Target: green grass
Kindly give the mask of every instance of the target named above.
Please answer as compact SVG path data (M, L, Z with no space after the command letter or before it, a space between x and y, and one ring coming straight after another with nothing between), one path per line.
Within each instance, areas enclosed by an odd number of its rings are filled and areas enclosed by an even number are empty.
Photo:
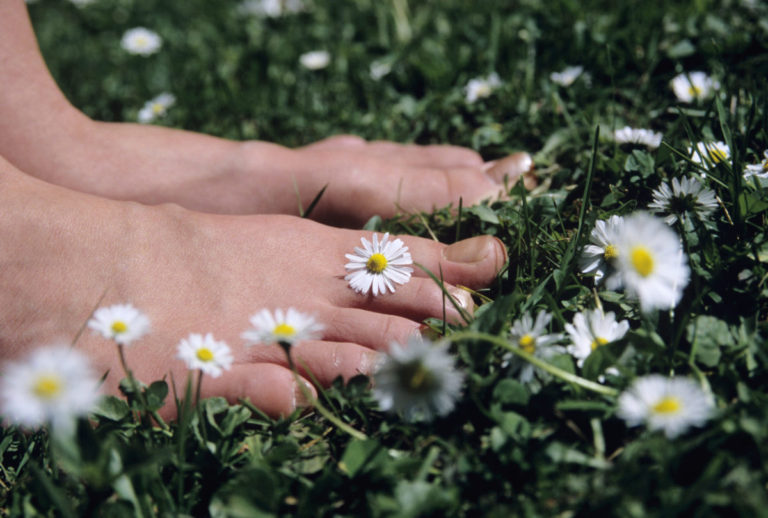
M137 422L126 401L108 398L94 417L95 427L83 422L72 440L53 441L44 431L25 435L11 427L0 430L0 512L7 515L170 516L579 516L597 513L607 516L764 516L768 507L768 358L766 344L767 289L766 185L741 177L745 164L758 162L768 145L768 8L759 3L697 0L692 2L504 1L315 1L304 13L273 19L240 16L235 2L127 0L100 0L81 9L61 0L41 0L29 7L47 63L71 102L98 120L133 121L145 101L166 90L178 97L161 124L237 139L264 139L295 147L337 133L421 143L450 142L472 147L489 160L522 148L535 154L542 188L528 194L515 187L508 202L369 222L369 228L452 240L482 234L497 235L509 248L510 262L468 328L503 339L514 320L543 308L554 314L551 330L559 333L578 311L601 305L632 323L628 337L593 354L581 370L567 354L551 360L556 367L594 381L606 365L618 362L622 372L605 383L621 391L637 376L652 373L688 375L712 392L718 411L708 423L673 440L640 428L629 428L615 415L616 400L555 378L538 391L519 383L505 366L505 350L486 339L455 340L454 349L468 378L455 412L432 423L411 424L377 410L364 378L336 384L321 397L326 408L369 438L356 440L315 412L274 422L245 405L228 405L220 399L205 400L166 430ZM692 140L727 140L733 160L708 172L707 181L723 203L708 223L677 227L691 265L691 281L675 311L647 317L623 294L594 288L593 280L579 273L576 261L596 220L645 208L661 181L697 172L686 151ZM722 83L716 99L689 106L678 103L668 84L675 74L705 70ZM124 30L146 25L164 37L163 50L148 58L127 55L118 45ZM618 145L607 137L624 124L662 131L665 141L657 151ZM468 106L462 89L469 79L496 71L504 84L489 97ZM320 47L334 56L328 69L311 72L298 67L298 55ZM590 75L565 88L551 83L548 74L578 63ZM392 72L379 81L370 79L369 64L378 58L392 61ZM160 382L149 387L148 404L157 406L168 390Z

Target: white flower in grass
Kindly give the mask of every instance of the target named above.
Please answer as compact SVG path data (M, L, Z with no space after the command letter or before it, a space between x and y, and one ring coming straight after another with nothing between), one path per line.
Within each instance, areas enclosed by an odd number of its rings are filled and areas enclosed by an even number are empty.
M303 0L244 0L237 8L238 12L243 15L259 16L266 17L278 17L289 14L297 13L303 10L305 6Z
M582 74L584 70L582 66L569 66L559 72L554 72L550 74L550 80L559 85L565 87L567 87L574 83L577 78Z
M149 123L166 114L168 108L175 103L175 95L165 92L146 102L138 114L137 118L139 123Z
M464 377L462 373L455 368L454 360L448 350L448 344L444 342L433 343L427 339L417 337L409 339L406 345L392 343L389 351L374 374L374 387L372 393L382 410L402 413L408 421L431 420L435 417L447 415L453 409L460 394Z
M392 63L388 61L382 60L378 60L371 63L369 71L370 76L373 80L378 81L391 72L392 67Z
M648 375L635 380L629 388L619 397L617 414L626 421L629 426L645 424L651 430L662 430L670 439L678 436L692 426L701 426L710 418L714 406L711 398L692 380L681 377L669 378L659 375Z
M718 206L714 192L704 186L694 178L684 178L680 180L673 178L671 187L664 181L657 190L653 191L653 202L647 206L655 212L667 214L664 219L667 224L672 225L679 219L685 222L695 216L703 222Z
M615 245L623 225L623 217L614 214L607 220L598 220L590 235L590 244L585 246L579 259L579 263L582 273L588 274L594 272L595 283L600 283L605 276L613 271L613 266L618 255L618 250Z
M719 83L709 77L706 73L699 71L684 73L680 74L673 78L671 85L675 94L680 101L688 103L709 98L715 90L719 89Z
M691 155L691 160L696 163L702 164L708 168L713 167L722 162L726 162L730 159L731 155L729 146L725 143L721 141L716 141L712 142L700 142L693 146L688 148L688 154Z
M99 395L98 391L99 381L92 370L87 357L82 353L66 345L54 345L33 350L25 360L6 364L0 384L2 403L2 413L11 422L26 427L35 427L48 424L57 429L69 429L77 417L84 416L92 410L98 401Z
M535 321L530 314L526 314L513 323L509 336L513 344L528 353L540 359L547 360L555 355L565 353L565 348L555 344L564 338L562 334L546 334L546 329L551 320L551 314L541 310L537 315ZM517 375L520 382L528 384L538 384L536 377L546 380L548 375L520 357L514 355L508 357L512 369Z
M743 173L744 177L748 179L749 178L754 176L763 179L768 178L768 150L764 150L764 160L760 163L747 165Z
M617 322L613 312L604 313L600 308L589 311L577 313L574 317L572 324L565 324L565 330L570 336L572 344L566 348L577 360L577 364L580 368L588 356L599 347L617 341L625 335L629 328L629 322L625 320Z
M229 347L224 341L216 341L211 333L204 335L194 333L181 340L177 347L178 351L177 357L185 362L190 370L198 370L215 378L220 376L224 370L229 370L233 361L233 356Z
M132 54L147 56L152 54L158 51L162 44L162 40L158 34L144 27L136 27L125 32L121 41L121 45L123 49Z
M150 331L150 323L148 318L131 304L118 304L97 309L87 324L93 331L99 333L105 338L112 339L118 344L127 346Z
M677 234L666 225L662 220L644 212L637 212L624 219L623 227L616 244L618 255L616 259L616 274L609 276L606 281L607 289L617 289L622 286L630 296L639 299L641 308L645 313L655 309L671 309L678 303L689 280L689 270L686 257Z
M277 343L290 345L300 341L321 339L324 326L316 321L314 316L300 312L292 307L286 310L276 309L273 313L267 309L263 309L249 318L253 328L246 331L241 334L247 345L263 344L268 345Z
M494 72L485 77L480 77L472 79L468 82L465 88L467 103L472 103L481 98L485 98L490 96L494 90L502 84L497 73Z
M380 242L377 234L373 233L372 243L363 237L360 239L364 248L354 247L354 254L345 254L350 261L344 266L349 273L344 278L349 282L349 286L357 292L365 294L370 290L374 295L383 294L388 290L394 294L395 288L394 283L403 285L409 282L412 272L412 259L407 247L400 238L390 241L390 235L386 232Z
M302 54L299 59L302 66L310 70L317 70L325 68L330 64L330 55L328 51L322 50L317 50Z
M626 126L613 132L614 140L620 144L624 144L626 143L643 145L651 149L657 149L661 143L663 135L648 129L639 129Z

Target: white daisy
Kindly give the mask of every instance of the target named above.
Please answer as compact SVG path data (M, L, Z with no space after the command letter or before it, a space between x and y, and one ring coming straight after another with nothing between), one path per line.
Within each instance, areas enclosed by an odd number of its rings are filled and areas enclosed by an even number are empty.
M605 276L613 271L613 265L618 255L618 250L616 246L617 236L621 233L623 218L617 215L613 215L607 220L598 220L590 235L590 243L584 247L579 262L582 273L588 274L594 272L595 283L600 283Z
M469 80L469 81L465 87L466 97L466 103L472 103L481 98L489 97L495 89L501 85L500 79L497 73L493 72L486 77L480 77Z
M719 88L719 83L710 78L706 73L699 71L684 73L680 74L673 78L671 85L675 94L680 101L688 103L709 98L715 90Z
M210 376L215 378L220 376L224 370L229 370L234 359L229 346L223 341L216 341L211 333L204 335L192 333L186 338L181 340L177 347L178 351L177 357L185 362L190 370L198 369L202 372Z
M582 66L569 66L559 72L554 72L550 74L550 80L561 86L568 87L581 75L584 70Z
M764 160L760 163L747 165L743 173L744 178L749 178L753 176L764 179L768 177L768 150L764 150Z
M613 135L615 141L621 144L627 143L643 145L651 149L655 149L658 148L662 140L662 134L653 131L649 129L637 129L626 126L622 128L615 130Z
M113 339L116 343L127 346L150 331L150 323L148 318L131 304L117 304L107 307L103 307L96 310L87 325L94 331L109 339Z
M305 6L303 0L245 0L237 7L237 11L243 15L270 17L278 17L289 14L297 13L303 10Z
M57 345L39 348L31 352L25 360L6 364L0 384L0 397L2 401L2 413L11 422L26 427L35 427L48 424L57 429L69 429L77 417L85 415L93 409L99 398L98 388L99 380L92 370L87 358L84 354L66 345Z
M143 123L149 123L153 121L157 118L165 115L168 108L175 103L175 96L167 92L161 94L154 98L146 102L142 108L138 113L138 122Z
M671 309L678 303L689 280L689 270L686 257L677 234L666 225L664 221L645 212L637 212L624 219L622 230L617 236L616 274L609 276L606 280L606 286L614 291L623 285L629 295L639 299L641 309L645 312L655 309Z
M629 322L625 320L617 322L613 312L603 313L602 309L595 309L591 311L581 312L574 315L573 324L565 324L565 329L570 336L572 344L566 348L576 359L579 367L583 365L585 359L598 347L612 343L622 338L629 329Z
M713 167L722 162L728 161L731 156L729 145L721 141L715 141L713 142L700 142L693 146L688 148L688 153L691 157L692 161L709 167Z
M162 44L162 40L158 34L150 30L143 27L136 27L125 32L122 38L121 43L122 48L131 54L135 54L145 56L151 55L159 50Z
M448 344L444 342L433 343L427 339L415 337L410 339L406 345L392 342L389 353L385 357L374 375L374 387L372 393L382 410L402 413L408 421L431 420L435 417L447 415L453 408L460 394L464 376L460 371L456 370L453 358L448 351Z
M300 341L318 339L322 338L323 325L317 322L315 318L311 315L299 312L293 308L288 308L287 310L277 309L272 313L267 309L263 309L249 318L253 328L246 331L241 334L247 345L263 344L268 345L277 343L282 344L293 344Z
M547 360L557 354L566 353L566 348L555 344L563 338L562 334L546 334L546 329L551 320L551 314L541 310L534 321L530 314L526 314L513 323L509 336L514 345L526 352L540 359ZM516 373L520 382L528 384L539 385L537 378L545 382L549 375L518 356L513 355L508 357L512 371Z
M391 72L392 67L392 63L388 61L382 60L378 60L371 63L369 71L370 76L373 80L378 81Z
M669 378L659 375L648 375L635 380L629 388L619 397L617 414L626 421L630 427L645 423L650 430L662 430L670 440L686 431L690 426L702 426L711 416L713 409L712 399L692 380L681 377Z
M672 188L664 181L657 190L653 191L653 201L648 207L657 213L666 213L665 221L668 225L672 225L679 219L684 223L694 216L703 221L717 208L718 204L713 191L707 188L694 178L685 178L681 180L672 178Z
M299 59L302 66L310 70L317 70L325 68L330 64L330 55L328 51L322 50L317 50L302 54Z
M377 234L373 233L372 243L363 237L360 238L364 248L354 247L355 254L344 254L351 261L344 266L348 272L345 278L356 292L366 294L370 289L374 296L386 293L388 289L393 294L395 290L394 283L403 285L409 282L412 272L412 259L407 247L400 239L389 240L389 234L385 233L380 242Z

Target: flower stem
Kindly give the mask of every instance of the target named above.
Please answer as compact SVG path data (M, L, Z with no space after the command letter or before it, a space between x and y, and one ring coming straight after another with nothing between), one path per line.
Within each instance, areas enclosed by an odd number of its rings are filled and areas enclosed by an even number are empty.
M600 394L614 397L618 395L618 391L616 389L599 384L586 379L566 371L539 359L499 337L489 334L471 331L459 331L447 337L450 341L469 340L483 340L499 346L509 351L525 360L535 366L562 380Z

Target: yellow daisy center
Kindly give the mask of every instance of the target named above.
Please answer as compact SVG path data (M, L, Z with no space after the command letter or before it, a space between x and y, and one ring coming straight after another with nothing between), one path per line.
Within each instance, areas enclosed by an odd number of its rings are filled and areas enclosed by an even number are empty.
M146 37L142 36L137 36L135 40L135 44L139 47L146 47L149 43L148 39Z
M274 330L274 334L280 336L289 337L295 335L296 331L294 327L285 323L281 323L276 326Z
M653 406L653 412L661 414L673 414L678 413L681 409L682 405L679 399L672 396L668 396L661 399L657 404Z
M726 159L726 155L725 151L719 148L710 148L708 151L710 159L715 163L719 163Z
M690 95L695 98L697 98L701 96L703 92L701 88L697 86L693 85L690 85L688 90L689 94Z
M419 364L413 371L412 375L408 378L408 386L412 391L416 392L420 390L425 388L430 380L430 372L423 365Z
M768 159L762 163L762 170L765 171L763 172L768 171Z
M476 94L479 97L486 97L490 95L491 93L491 87L487 84L482 84L477 87Z
M152 108L152 112L157 115L161 114L165 110L165 106L163 104L159 103L153 103Z
M58 375L52 374L47 374L39 377L33 387L33 391L38 398L50 400L54 398L62 392L63 386L62 380Z
M596 339L592 341L591 346L591 350L595 350L596 349L600 346L607 344L609 341L606 339L601 337L597 337Z
M604 258L607 260L613 259L617 258L619 254L617 249L614 245L610 244L609 244L605 246L604 251Z
M112 323L111 328L112 332L116 334L125 333L128 329L128 327L126 323L118 320Z
M196 355L198 359L204 362L209 362L213 360L214 356L213 352L209 349L204 347L197 350Z
M652 273L654 268L654 259L650 250L643 246L636 246L632 248L630 255L631 264L641 276L646 277Z
M366 263L366 267L369 272L374 273L381 273L387 266L388 262L386 258L383 254L377 253L373 253L370 257Z
M535 351L536 346L535 341L536 343L535 337L531 336L530 334L526 334L519 339L518 343L520 347L526 352L532 355Z

